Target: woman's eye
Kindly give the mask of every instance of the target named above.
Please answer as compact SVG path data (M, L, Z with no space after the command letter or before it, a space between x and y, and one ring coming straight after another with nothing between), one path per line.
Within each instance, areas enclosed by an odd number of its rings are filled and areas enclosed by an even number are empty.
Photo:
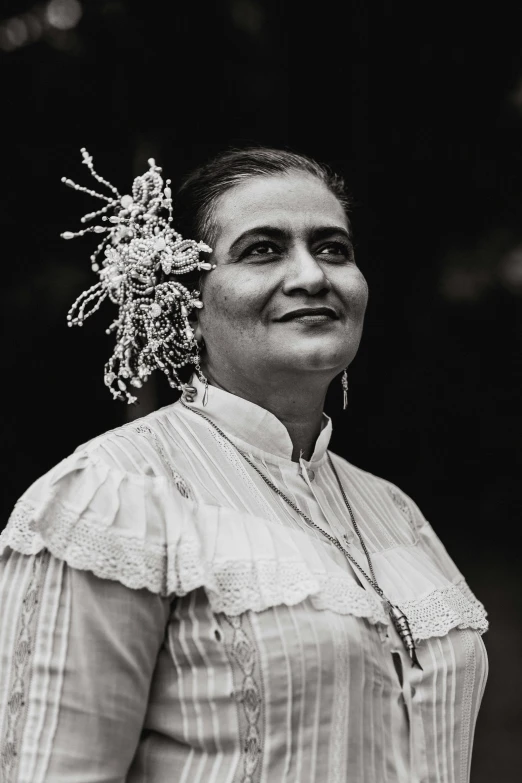
M247 248L243 255L244 258L249 257L256 257L271 255L275 255L277 252L277 248L273 243L265 242L259 242Z
M344 259L351 259L353 256L353 251L350 246L341 242L332 242L321 247L317 252L319 256L332 256L341 260Z

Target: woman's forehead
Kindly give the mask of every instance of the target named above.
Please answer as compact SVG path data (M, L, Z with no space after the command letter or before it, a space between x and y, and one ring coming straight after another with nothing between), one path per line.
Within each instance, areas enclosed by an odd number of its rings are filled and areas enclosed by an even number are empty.
M317 178L312 175L298 172L285 175L254 177L229 190L219 198L213 211L213 215L217 236L223 240L234 241L234 237L257 226L271 226L285 231L300 230L314 226L339 226L347 228L347 219L343 208L336 196Z

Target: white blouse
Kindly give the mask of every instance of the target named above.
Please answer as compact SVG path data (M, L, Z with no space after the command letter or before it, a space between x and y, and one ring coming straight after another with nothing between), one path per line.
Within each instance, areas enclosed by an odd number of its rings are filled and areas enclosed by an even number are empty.
M487 659L481 635L488 627L485 613L416 504L395 486L332 455L383 591L409 617L423 671L413 668L376 592L353 569L344 556L272 491L228 442L204 418L176 403L89 442L39 480L21 497L0 539L0 770L2 783L452 783L469 782L473 733L487 675ZM265 409L210 386L207 407L202 407L202 386L196 381L198 396L192 405L217 424L250 459L319 526L337 536L366 571L368 566L326 456L332 425L327 417L310 461L291 462L292 443L284 426Z

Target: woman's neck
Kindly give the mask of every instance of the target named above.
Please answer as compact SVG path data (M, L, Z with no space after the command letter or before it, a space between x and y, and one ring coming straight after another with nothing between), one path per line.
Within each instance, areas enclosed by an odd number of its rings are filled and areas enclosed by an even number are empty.
M210 384L249 401L269 411L286 427L292 443L292 461L298 462L300 457L308 461L313 454L316 442L321 430L324 403L327 387L324 383L315 385L302 382L294 377L291 384L276 384L267 382L255 383L240 377L226 378L220 373L218 378L209 368L204 368L204 373Z

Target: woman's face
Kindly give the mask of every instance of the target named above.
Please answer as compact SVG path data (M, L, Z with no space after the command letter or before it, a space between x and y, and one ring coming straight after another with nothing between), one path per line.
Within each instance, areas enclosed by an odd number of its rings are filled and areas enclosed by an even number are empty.
M215 379L230 377L277 382L277 378L321 372L328 382L352 361L359 345L368 293L365 278L355 264L346 216L337 198L315 176L297 173L278 176L254 177L228 191L218 199L214 213L215 237L212 260L217 267L204 277L202 288L203 309L199 313L198 330L205 340L204 365Z

